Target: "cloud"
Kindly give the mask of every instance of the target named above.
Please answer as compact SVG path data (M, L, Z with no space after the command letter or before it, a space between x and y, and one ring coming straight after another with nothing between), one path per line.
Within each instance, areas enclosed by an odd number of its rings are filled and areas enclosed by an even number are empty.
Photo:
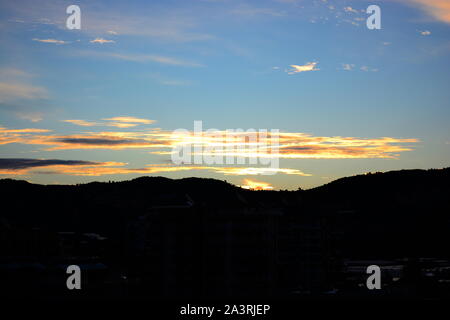
M162 64L172 65L177 66L183 66L198 67L202 65L200 64L170 57L161 56L155 55L127 55L113 54L112 57L115 57L120 59L138 62L148 62L146 61L156 62Z
M106 136L102 138L101 136L95 137L80 137L68 136L66 137L57 138L53 140L56 144L61 143L67 145L73 145L78 147L85 146L94 146L98 147L107 146L117 146L124 145L128 146L139 145L139 146L146 142L142 140L132 139L123 139L110 137ZM59 149L64 149L63 147Z
M44 43L61 44L66 44L67 42L62 40L52 39L42 39L34 38L31 40L40 42Z
M138 124L136 123L113 122L99 122L89 121L77 119L71 119L69 120L61 120L64 122L71 123L75 125L88 127L97 126L108 126L122 128L126 128L138 126Z
M138 15L128 14L123 11L115 11L104 8L100 11L101 13L90 12L84 15L82 31L93 34L98 34L105 33L114 35L118 34L123 35L137 36L173 42L184 42L205 41L214 39L213 35L202 32L198 32L194 29L201 21L201 17L196 17L179 11L175 8L171 8L171 10L166 12L159 12L153 7L147 11L142 12Z
M410 145L420 142L412 137L408 139L387 137L375 138L365 138L330 136L317 136L296 132L265 133L261 135L257 132L232 132L228 131L204 132L196 135L192 132L173 132L156 128L139 131L88 132L66 135L55 134L49 130L36 128L12 129L0 127L0 144L15 143L46 146L46 151L88 149L125 150L130 149L151 149L150 153L165 156L170 155L175 146L196 146L200 149L191 149L193 155L221 157L229 157L247 159L251 157L289 159L397 159L400 153L414 150ZM224 175L243 176L266 174L281 174L303 176L311 175L298 169L288 168L254 167L249 165L237 166L169 165L165 164L148 165L142 168L131 168L121 162L57 162L60 160L24 159L15 161L9 160L0 161L0 174L22 174L45 173L81 176L93 176L123 174L147 174L202 170ZM149 119L130 117L115 117L110 119L128 121L148 122ZM256 136L256 140L249 139L249 134Z
M426 36L431 35L431 32L427 30L423 31L419 31L419 32L421 35Z
M110 118L101 119L108 122L89 121L77 119L61 120L64 122L70 123L76 125L88 127L97 126L108 126L120 128L128 128L137 126L143 124L151 124L155 122L155 120L145 119L133 117L114 117Z
M214 156L224 156L249 158L249 157L272 158L277 157L281 159L311 159L388 158L396 158L399 152L414 150L402 144L418 143L418 139L400 139L387 137L379 138L329 137L313 136L305 133L283 132L276 134L269 133L264 136L258 136L258 133L252 133L254 137L249 139L249 133L244 132L242 133L236 132L231 134L225 131L212 134L205 133L201 136L188 134L175 136L172 141L171 145L194 145L205 148L201 151L197 152L192 152L193 155ZM279 144L276 150L271 150L271 145L272 147L276 137ZM163 151L154 151L151 153L162 154L170 154ZM210 146L215 146L214 150L209 150Z
M78 176L95 176L125 174L151 174L186 171L202 170L225 174L226 175L251 175L264 174L266 168L249 168L227 167L197 166L183 166L156 164L148 165L142 168L132 168L126 167L127 163L117 162L101 162L74 160L38 159L14 159L5 158L0 160L0 174L7 175L46 174L60 174ZM305 175L301 171L294 169L284 169L274 169L279 173Z
M33 122L38 122L42 120L43 120L43 114L42 112L24 111L18 111L17 113L16 111L16 116L21 119L26 120Z
M79 51L80 56L81 55L97 57L104 57L122 60L141 63L152 62L162 64L175 66L196 67L201 67L204 65L194 62L165 56L157 55L134 54L122 53L105 52L85 51Z
M60 160L52 159L48 160L40 159L11 158L0 158L0 169L7 170L15 170L33 168L38 167L60 165L96 165L96 163L87 161L71 160Z
M128 123L134 123L147 124L151 124L155 122L155 120L146 119L134 117L126 116L121 116L119 117L105 118L101 120L106 120L110 121Z
M111 123L106 123L103 125L107 126L110 126L120 128L128 128L138 126L138 124L134 123L115 122L109 122Z
M7 129L3 127L0 127L0 136L1 134L16 133L45 133L50 132L53 130L45 129L32 128L18 129Z
M183 133L167 131L160 129L149 129L141 131L126 132L122 131L112 132L90 132L68 135L61 135L53 134L43 135L38 132L14 130L0 128L0 144L16 143L49 146L46 150L101 149L119 150L126 149L152 149L151 154L170 155L174 147L194 145L201 147L200 151L192 149L192 155L251 158L250 157L290 159L356 159L379 158L397 158L400 152L412 151L410 144L420 142L415 138L405 139L388 137L376 138L370 138L313 136L308 134L296 132L281 132L277 134L268 133L264 136L254 132L232 132L226 131L204 132L198 135L188 132ZM275 137L279 143L276 150L271 150ZM249 134L256 138L249 138Z
M367 66L361 66L360 69L361 70L365 72L377 72L378 70L379 69L373 68L371 68Z
M352 69L356 66L353 64L347 64L343 63L342 65L342 69L348 71L354 70Z
M309 62L304 65L291 65L289 66L293 68L286 71L289 74L294 74L302 72L311 71L316 71L321 69L316 68L317 62Z
M14 101L12 100L23 99L29 100L36 99L40 99L47 98L47 91L45 88L28 84L16 82L11 83L7 82L0 82L0 103Z
M106 172L108 171L104 168L122 166L126 163L114 162L99 162L76 160L43 159L13 158L0 158L0 174L5 175L43 174L58 174L81 175L98 175L94 173L98 170L101 176L102 169Z
M31 74L27 72L16 68L7 67L5 68L0 69L0 78L28 78L33 77L33 74Z
M349 71L353 71L357 67L355 64L341 63L342 67L341 70ZM366 72L376 72L379 70L375 68L371 68L367 66L363 65L364 66L359 67L359 70Z
M446 23L450 23L450 2L447 0L401 0L404 4L417 6L423 10L429 15L438 21Z
M48 97L48 93L46 88L39 86L30 83L30 79L34 77L35 75L17 68L9 67L0 69L0 109L4 111L8 112L21 119L36 122L43 120L42 104Z
M0 145L14 143L30 144L26 142L28 138L31 138L37 136L34 134L39 134L51 132L51 130L45 129L30 128L20 129L8 129L0 126Z
M80 120L76 119L71 119L73 120L61 120L64 122L71 123L79 126L83 126L87 127L101 125L100 123L91 121Z
M289 175L310 176L312 175L303 172L297 169L279 168L254 167L230 167L228 168L219 168L215 170L226 175L268 175L280 173Z
M254 167L231 167L209 166L189 166L184 165L180 166L170 165L161 165L150 165L145 169L151 171L151 173L171 172L178 171L203 170L211 171L222 174L227 175L234 175L238 176L243 175L263 175L277 173L292 175L307 176L311 176L308 174L306 174L301 171L296 169L278 168Z
M243 182L244 184L240 186L245 189L254 190L273 190L273 186L270 184L266 182L252 180L250 179L244 179Z
M90 43L98 43L102 44L109 43L115 43L115 41L114 40L110 40L101 38L97 38L95 39L90 41Z
M346 6L348 7L344 7L344 11L346 12L353 13L357 13L359 12L350 6Z
M151 130L143 132L91 132L68 135L43 135L37 133L43 133L48 131L42 131L33 133L29 131L12 130L4 128L0 128L0 144L18 143L23 144L48 146L47 151L60 150L93 149L108 149L112 150L131 149L139 148L143 149L150 148L169 148L172 142L167 138L168 134L159 133L155 130Z

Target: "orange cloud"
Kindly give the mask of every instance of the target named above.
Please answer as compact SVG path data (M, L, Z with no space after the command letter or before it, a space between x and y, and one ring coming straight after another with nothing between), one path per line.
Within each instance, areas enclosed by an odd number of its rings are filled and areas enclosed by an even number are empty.
M102 120L105 120L117 122L134 123L148 124L151 124L155 122L155 120L145 119L141 118L131 117L122 116L120 117L106 118Z
M100 123L91 121L81 120L77 119L73 119L71 120L63 120L61 121L73 124L80 126L84 126L88 127L91 126L95 126L100 125Z
M316 159L374 158L397 158L399 152L410 151L414 149L403 144L418 143L418 139L401 139L386 137L379 138L329 137L314 136L302 133L291 133L281 132L275 135L270 133L261 135L256 132L237 132L231 133L223 131L219 131L213 134L204 133L199 135L176 133L173 137L172 145L194 145L203 147L200 152L192 152L192 155L241 157L246 158L253 157L266 158L303 159L307 158ZM271 150L272 138L278 138L279 144L275 150ZM171 151L154 151L153 154L169 155Z
M201 147L200 152L193 149L192 155L213 156L226 156L247 158L254 157L264 158L299 159L357 159L380 158L397 158L401 152L412 151L410 144L420 142L413 138L405 139L388 137L376 138L370 138L313 136L309 134L292 132L281 132L277 134L252 132L237 132L217 131L212 134L207 132L196 135L189 132L173 132L157 129L129 132L123 131L87 132L70 135L40 135L36 133L48 132L44 129L27 129L11 130L4 128L0 128L0 144L17 143L50 146L45 150L96 149L109 149L113 150L132 149L156 149L152 154L170 155L174 146L194 146ZM272 138L278 138L279 143L277 148L271 150Z
M138 124L137 123L133 123L117 122L111 122L104 125L109 126L120 128L128 128L138 126Z
M97 38L95 39L90 41L90 43L98 43L102 44L107 43L115 43L115 41L114 40L110 40L101 38Z
M307 174L299 170L295 169L281 168L259 167L224 167L226 168L220 167L212 167L218 172L227 175L268 175L276 173L281 173L289 175L310 176L312 174Z
M436 20L447 23L450 23L450 1L446 0L411 0L407 1L403 1L404 3L415 4L419 6L431 16L435 18Z
M254 175L267 173L267 169L271 172L308 176L299 170L293 169L284 169L234 167L191 166L181 166L156 164L148 165L143 168L133 168L125 167L126 163L118 162L100 162L86 161L64 160L26 159L0 159L0 174L7 175L42 174L60 174L78 176L95 176L125 174L149 174L173 172L199 170L210 171L227 175Z
M5 133L43 133L50 132L53 130L45 129L30 128L20 129L7 129L3 127L0 127L0 134Z
M108 126L122 128L126 128L133 127L137 126L141 124L151 124L155 122L154 120L138 118L134 117L114 117L110 118L101 119L107 121L107 122L90 121L77 119L63 120L61 121L81 126L87 126L85 127L94 126Z
M273 190L273 186L266 182L256 181L248 179L244 179L244 185L240 186L245 189L256 190Z

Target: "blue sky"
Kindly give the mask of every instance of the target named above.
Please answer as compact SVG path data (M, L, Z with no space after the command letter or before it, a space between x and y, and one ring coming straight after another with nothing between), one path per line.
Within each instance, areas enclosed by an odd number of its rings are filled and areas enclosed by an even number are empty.
M343 176L367 172L414 168L439 168L448 166L450 157L449 107L450 1L439 0L357 1L264 0L260 1L201 0L193 1L0 1L0 128L0 158L31 159L36 161L0 164L1 177L11 177L41 183L76 183L97 180L123 180L146 174L176 178L190 176L213 177L241 185L245 179L265 182L277 189L317 186ZM261 175L236 174L221 168L173 168L166 153L159 154L154 140L178 128L192 130L194 120L202 120L204 128L231 129L278 129L286 134L286 151L280 162L280 168L296 170L289 174ZM66 8L73 3L81 8L81 30L66 29ZM366 7L374 3L381 8L382 30L368 30ZM60 161L48 163L48 158Z

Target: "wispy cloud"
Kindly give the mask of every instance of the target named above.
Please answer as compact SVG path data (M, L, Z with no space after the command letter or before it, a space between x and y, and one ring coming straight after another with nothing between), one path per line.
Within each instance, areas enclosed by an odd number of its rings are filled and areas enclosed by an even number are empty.
M30 73L20 69L10 67L0 68L0 79L19 78L29 78L34 76L35 75L31 74Z
M370 67L363 65L365 66L361 66L360 69L361 70L365 72L376 72L379 70L375 68L370 68Z
M0 109L13 114L18 118L34 122L42 121L43 117L43 113L42 110L36 110L37 106L43 100L48 99L48 93L46 88L32 84L30 81L35 75L17 68L0 68Z
M68 120L63 120L61 121L73 124L80 126L90 127L93 126L101 125L101 123L92 121L81 120L77 119L70 119Z
M44 43L57 44L66 44L67 42L62 40L52 39L42 39L34 38L31 40Z
M0 127L0 134L20 133L45 133L53 131L49 129L30 128L18 129L9 129L2 127Z
M431 32L427 30L423 31L419 31L420 34L424 36L428 36L431 35Z
M113 121L118 122L131 123L150 124L155 123L155 120L153 120L141 118L126 116L119 116L121 117L104 118L103 120Z
M290 175L307 176L312 176L297 169L281 168L276 168L254 167L231 167L229 168L221 168L217 169L218 172L223 173L227 175L269 175L279 173Z
M0 103L3 102L10 101L18 99L25 99L29 100L34 99L41 99L47 97L47 91L45 88L22 83L12 83L0 82Z
M302 72L312 71L316 71L321 69L316 68L317 62L309 62L304 65L290 65L291 69L286 70L287 73L290 74L294 74Z
M2 68L0 71L0 103L9 102L16 100L24 100L42 99L47 98L48 92L44 87L34 85L29 83L29 79L33 77L33 75L27 72L20 69L14 68Z
M341 64L341 68L338 68L338 69L346 71L352 71L358 69L365 72L377 72L378 70L379 69L369 67L369 66L364 65L359 67L358 68L355 64L343 63Z
M90 41L90 43L97 43L101 44L110 43L116 43L114 42L116 41L102 38L97 38L95 39Z
M358 13L358 11L350 6L346 6L348 7L344 7L344 11L346 12L353 13Z
M101 119L105 121L90 121L78 119L74 119L62 120L64 122L70 123L75 125L87 127L100 126L107 126L121 128L126 128L135 127L139 125L146 124L151 124L157 122L154 120L147 119L132 117L114 117L108 118Z
M198 63L181 59L170 57L158 55L137 54L121 53L107 52L85 51L78 51L80 55L96 57L104 57L122 60L141 63L152 62L168 65L176 66L195 67L200 67L204 65Z
M42 120L43 120L43 113L38 111L17 111L16 114L17 117L21 119L26 120L33 122L38 122Z
M343 63L342 65L342 69L348 71L354 70L352 69L356 66L353 64L349 64Z

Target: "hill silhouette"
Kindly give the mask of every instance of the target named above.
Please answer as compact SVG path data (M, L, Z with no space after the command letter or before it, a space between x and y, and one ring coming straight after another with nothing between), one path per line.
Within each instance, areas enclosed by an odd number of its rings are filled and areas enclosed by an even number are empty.
M450 168L442 169L418 170L408 170L392 171L384 173L379 172L342 178L334 181L322 186L309 190L309 194L316 199L322 198L325 202L341 203L345 202L349 202L353 205L363 206L368 204L378 206L395 203L398 200L402 199L410 205L417 204L425 204L429 206L448 204L450 189Z
M137 284L137 295L144 294L148 283L154 290L153 294L176 294L216 296L243 294L287 294L301 287L311 291L329 290L335 287L347 288L354 280L345 280L345 260L363 260L420 261L433 258L437 261L450 261L448 246L450 242L450 168L423 170L406 170L366 174L342 178L314 189L290 191L254 191L240 188L225 181L200 178L171 179L163 177L143 177L121 182L97 182L75 185L40 185L12 179L0 179L0 193L2 197L0 222L0 268L23 265L23 258L53 269L58 261L83 261L96 259L93 268L109 270L110 274L125 274ZM431 270L429 265L421 267L417 264L411 270ZM440 274L435 283L447 283L445 279ZM121 283L118 277L108 283ZM48 270L48 277L59 275ZM11 288L16 288L16 283L11 281Z
M450 208L450 168L443 169L390 171L385 173L372 173L342 178L322 186L307 190L287 191L255 191L243 189L221 180L198 178L171 179L163 177L142 177L127 181L117 182L94 182L76 185L42 185L29 183L21 180L7 179L0 180L0 193L3 199L3 209L0 215L10 221L16 221L21 224L50 223L48 225L69 224L71 214L75 211L93 221L107 218L111 222L120 217L133 217L158 204L176 202L187 195L197 205L219 208L266 207L286 207L299 206L321 210L332 208L336 210L389 210L407 207L415 210L422 208L428 210Z

